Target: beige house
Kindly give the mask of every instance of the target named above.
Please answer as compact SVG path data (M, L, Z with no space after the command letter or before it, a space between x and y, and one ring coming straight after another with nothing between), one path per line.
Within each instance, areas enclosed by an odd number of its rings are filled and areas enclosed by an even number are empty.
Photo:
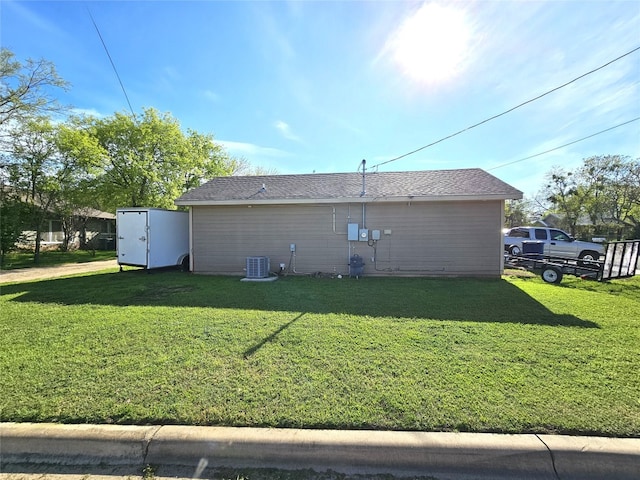
M272 273L281 271L295 274L353 274L358 263L362 261L361 275L451 276L499 277L503 269L503 252L502 229L505 200L522 198L522 192L480 169L369 173L351 173L218 177L176 199L176 205L190 207L190 243L191 269L194 273L245 275L249 257L268 257Z

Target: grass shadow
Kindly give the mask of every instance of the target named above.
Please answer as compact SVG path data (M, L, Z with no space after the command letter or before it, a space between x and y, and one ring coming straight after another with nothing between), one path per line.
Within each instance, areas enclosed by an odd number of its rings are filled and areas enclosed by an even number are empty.
M599 328L597 323L566 314L557 314L517 287L505 280L410 278L319 279L304 277L286 277L274 282L240 282L238 278L194 275L174 271L150 274L143 271L132 270L118 273L106 273L1 286L1 294L11 297L9 301L79 305L195 307L282 311L379 317L406 318L483 322L514 323Z
M305 313L302 313L297 316L288 322L284 324L272 333L256 344L249 348L243 353L243 357L246 359L250 357L267 344L272 342L276 339L279 334L288 328L294 323L305 315Z

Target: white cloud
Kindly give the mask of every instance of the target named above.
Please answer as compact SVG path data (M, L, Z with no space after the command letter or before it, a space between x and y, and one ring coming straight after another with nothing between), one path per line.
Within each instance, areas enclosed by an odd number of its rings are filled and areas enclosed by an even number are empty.
M273 11L272 6L266 3L259 2L255 4L256 24L256 28L260 28L266 40L260 43L266 58L276 61L289 61L297 56L293 43L286 34L287 28L279 23Z
M148 84L155 90L161 92L170 92L172 93L176 91L176 84L183 79L182 77L177 69L171 66L164 66L154 72L150 83ZM144 88L141 85L140 88Z
M548 113L554 112L572 114L577 118L582 119L609 113L620 113L637 111L634 105L637 100L640 89L633 70L633 58L619 60L616 64L610 65L595 73L581 79L549 95L541 104Z
M277 120L273 125L282 135L285 138L292 141L301 142L301 138L294 134L290 126L285 122L281 120Z
M162 69L163 75L163 76L173 81L182 79L182 76L179 71L175 67L171 66L166 66Z
M48 34L49 35L53 35L61 37L63 36L67 36L67 33L53 22L36 13L32 9L25 6L24 2L9 1L5 2L2 2L4 8L8 8L23 18L34 27L34 31L39 30Z
M69 120L69 118L73 116L86 117L91 117L101 119L106 117L106 115L93 108L80 108L74 107L67 111L60 112L52 115L51 118L51 122L56 125L62 124Z
M214 92L210 90L203 90L203 95L206 99L217 103L220 99L219 95Z
M72 108L71 111L73 115L83 116L87 116L99 118L104 118L106 115L92 108Z
M288 152L278 149L270 147L266 147L249 143L224 140L217 140L217 142L225 147L232 155L243 156L253 156L276 157L286 157L290 155Z

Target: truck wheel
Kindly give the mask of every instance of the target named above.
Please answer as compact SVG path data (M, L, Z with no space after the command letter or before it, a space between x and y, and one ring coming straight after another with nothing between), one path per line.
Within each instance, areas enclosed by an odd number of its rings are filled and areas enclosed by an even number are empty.
M547 283L558 284L562 281L563 274L560 268L553 266L547 266L542 269L541 278Z
M600 256L599 253L592 251L582 251L579 256L579 260L578 265L585 267L597 265L597 262Z
M517 245L512 245L509 249L509 253L513 256L520 256L522 252L521 248Z

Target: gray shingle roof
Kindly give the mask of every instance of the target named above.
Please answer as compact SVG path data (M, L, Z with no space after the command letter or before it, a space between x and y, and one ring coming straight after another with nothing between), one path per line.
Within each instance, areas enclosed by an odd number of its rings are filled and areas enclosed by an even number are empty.
M317 174L218 177L186 193L176 200L175 204L184 205L267 203L290 203L329 202L336 203L354 201L404 201L408 199L423 200L449 200L515 199L522 198L522 192L480 169L459 169L455 170L444 170L366 173L365 182L366 193L362 197L363 181L361 173L341 173Z

